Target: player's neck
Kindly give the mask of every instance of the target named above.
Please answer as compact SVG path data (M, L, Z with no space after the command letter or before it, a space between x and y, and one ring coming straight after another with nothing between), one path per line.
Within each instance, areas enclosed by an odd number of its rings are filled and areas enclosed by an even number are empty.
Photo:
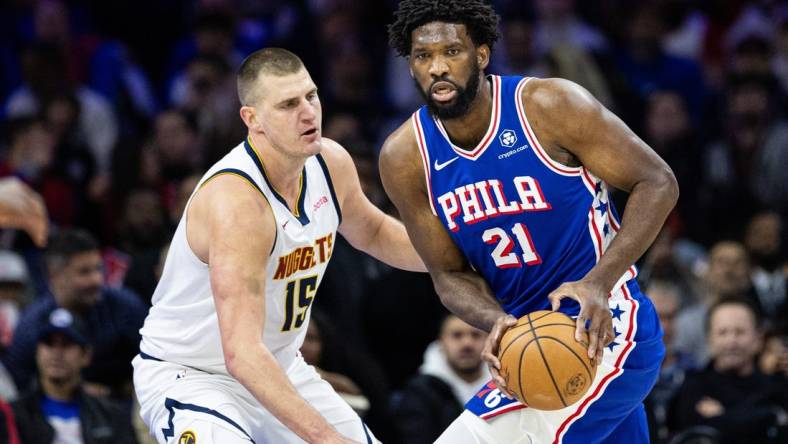
M451 119L440 119L452 142L459 147L470 150L477 146L487 131L489 126L492 112L492 88L489 80L485 76L485 81L481 83L480 90L470 105L468 111L462 116Z
M306 159L298 157L289 156L274 148L268 140L263 136L258 136L251 133L250 137L252 144L259 154L267 177L273 187L288 203L291 208L297 199L301 188L301 176L305 163Z

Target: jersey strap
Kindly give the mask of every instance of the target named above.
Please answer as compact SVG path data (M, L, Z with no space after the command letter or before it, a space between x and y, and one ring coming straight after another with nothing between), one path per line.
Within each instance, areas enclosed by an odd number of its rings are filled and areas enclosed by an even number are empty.
M334 205L337 214L338 220L338 224L341 224L342 218L341 208L338 202L337 196L335 190L331 177L330 172L324 159L321 154L317 154L316 157L320 166L323 171Z

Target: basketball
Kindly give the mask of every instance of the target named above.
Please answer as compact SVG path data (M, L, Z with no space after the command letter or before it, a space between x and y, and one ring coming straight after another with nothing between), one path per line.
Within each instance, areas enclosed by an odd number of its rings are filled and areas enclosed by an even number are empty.
M505 332L500 343L498 357L501 363L501 374L504 378L508 387L521 401L530 407L540 410L558 410L573 404L587 392L595 376L596 368L589 359L587 350L588 334L584 332L584 343L577 342L574 337L576 324L572 318L560 312L543 310L534 312L520 318L517 324Z

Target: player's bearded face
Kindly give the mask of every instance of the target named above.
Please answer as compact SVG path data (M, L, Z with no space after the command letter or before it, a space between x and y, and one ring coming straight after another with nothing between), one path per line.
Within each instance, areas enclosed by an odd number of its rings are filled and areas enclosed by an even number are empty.
M417 88L425 100L431 114L441 119L450 119L462 116L466 113L478 93L480 72L479 66L474 62L472 65L469 77L465 82L464 87L452 81L445 77L434 80L425 90L418 81L414 79ZM446 102L439 102L434 99L432 94L439 85L448 83L453 86L457 93L455 97L450 101Z

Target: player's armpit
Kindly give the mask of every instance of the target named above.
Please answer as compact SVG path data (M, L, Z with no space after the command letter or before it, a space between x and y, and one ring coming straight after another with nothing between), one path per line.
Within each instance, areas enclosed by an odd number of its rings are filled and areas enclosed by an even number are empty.
M386 140L380 155L380 173L385 190L398 209L412 242L430 272L436 291L444 305L468 323L486 331L490 330L497 319L504 314L483 278L472 270L438 218L431 212L424 173L411 123L407 121Z

